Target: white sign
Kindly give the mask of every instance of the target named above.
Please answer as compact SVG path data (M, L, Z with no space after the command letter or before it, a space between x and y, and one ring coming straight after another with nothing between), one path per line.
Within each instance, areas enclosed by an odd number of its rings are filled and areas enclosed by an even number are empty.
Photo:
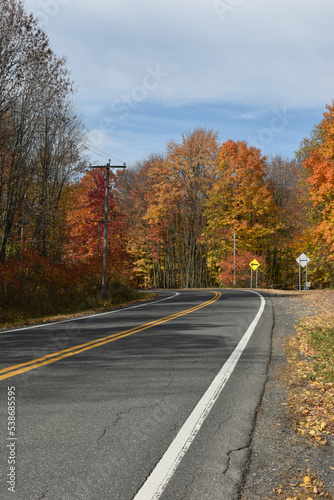
M310 260L303 252L296 260L300 266L305 267L310 261Z

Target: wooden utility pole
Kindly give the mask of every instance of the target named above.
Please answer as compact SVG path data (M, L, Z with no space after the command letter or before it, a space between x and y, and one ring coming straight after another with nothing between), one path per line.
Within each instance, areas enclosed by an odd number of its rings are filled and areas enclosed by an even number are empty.
M100 254L100 247L101 225L103 221L102 219L98 220L92 220L92 219L89 221L94 222L98 222L98 237L97 252L97 256L101 255Z
M115 166L110 165L110 159L107 165L99 166L93 166L92 168L106 168L106 180L105 193L104 216L104 228L103 251L103 258L102 281L102 298L105 299L107 298L107 292L106 288L107 284L107 255L108 233L108 217L109 195L109 185L110 169L113 168L118 169L122 168L126 168L126 164L124 162L123 166Z

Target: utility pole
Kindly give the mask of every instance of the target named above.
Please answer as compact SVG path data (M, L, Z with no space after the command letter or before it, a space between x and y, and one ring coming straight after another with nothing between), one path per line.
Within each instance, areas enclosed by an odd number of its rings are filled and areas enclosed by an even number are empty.
M98 239L97 252L97 256L101 255L100 254L100 248L101 232L101 223L104 221L102 220L91 220L91 222L98 222Z
M113 168L118 169L122 168L126 168L126 164L124 162L123 166L118 166L110 165L110 159L107 165L99 166L93 166L92 168L106 168L106 180L105 193L104 216L104 229L103 252L103 258L102 281L102 297L103 299L107 298L106 288L107 280L107 254L108 232L108 216L109 194L109 185L110 169Z

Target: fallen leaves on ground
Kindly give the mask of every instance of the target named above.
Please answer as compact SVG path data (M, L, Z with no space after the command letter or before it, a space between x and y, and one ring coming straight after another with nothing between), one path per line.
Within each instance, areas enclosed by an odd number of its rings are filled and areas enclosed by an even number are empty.
M306 475L302 476L293 481L288 485L282 486L273 490L274 498L277 500L313 500L318 498L329 499L333 499L333 497L325 491L325 487L323 483L307 468Z
M286 341L285 350L288 363L284 376L289 391L288 402L289 410L298 432L313 445L320 447L328 445L328 436L334 436L334 368L333 364L334 346L334 291L321 291L302 294L294 297L293 306L305 312L305 316L296 327L296 333ZM273 498L280 500L311 500L319 498L333 499L333 496L326 492L325 486L309 468L303 476L273 490ZM330 470L334 468L329 465Z
M333 365L334 345L334 292L327 291L303 295L303 300L309 315L305 316L296 328L297 334L290 338L286 346L286 353L289 366L286 375L286 379L289 391L288 403L296 424L297 430L304 436L312 440L314 444L323 445L327 444L326 436L330 435L334 436L334 369Z

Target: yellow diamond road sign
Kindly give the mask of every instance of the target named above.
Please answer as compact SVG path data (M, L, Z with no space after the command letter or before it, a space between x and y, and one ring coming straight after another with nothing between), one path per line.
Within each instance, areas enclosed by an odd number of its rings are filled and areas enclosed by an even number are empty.
M253 270L255 270L260 266L259 262L255 259L249 264Z

